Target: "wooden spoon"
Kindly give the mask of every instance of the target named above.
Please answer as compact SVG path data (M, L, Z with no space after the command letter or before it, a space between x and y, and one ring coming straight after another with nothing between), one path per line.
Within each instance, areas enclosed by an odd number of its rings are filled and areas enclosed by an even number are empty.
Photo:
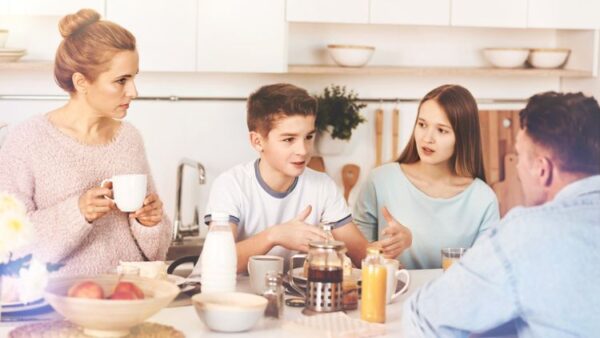
M344 188L344 197L348 202L349 195L351 190L356 184L358 180L360 173L360 166L353 164L345 164L342 169L342 180Z
M382 164L382 145L383 123L383 117L384 111L380 108L375 111L375 118L376 138L376 142L375 153L376 157L375 164L376 167Z
M307 166L312 169L317 171L324 172L325 172L325 166L323 157L319 156L313 156L308 163Z

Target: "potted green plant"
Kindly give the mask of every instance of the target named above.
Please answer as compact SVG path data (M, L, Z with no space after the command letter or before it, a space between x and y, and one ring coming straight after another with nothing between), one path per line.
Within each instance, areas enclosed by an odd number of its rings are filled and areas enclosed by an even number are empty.
M331 85L325 88L322 94L316 96L318 103L316 123L316 128L319 133L317 140L317 148L320 154L326 154L331 155L341 153L349 142L353 131L359 124L366 121L364 117L360 115L360 110L367 105L358 101L358 95L352 90L347 90L345 86Z

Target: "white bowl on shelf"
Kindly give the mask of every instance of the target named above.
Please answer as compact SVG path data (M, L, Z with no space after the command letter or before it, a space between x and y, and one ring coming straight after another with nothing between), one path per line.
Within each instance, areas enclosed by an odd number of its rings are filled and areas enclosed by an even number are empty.
M192 302L198 315L202 320L211 330L223 332L240 332L249 330L262 318L268 302L265 297L260 296L248 293L236 292L224 292L222 293L203 293L197 294L192 297Z
M541 48L539 49L532 49L528 58L528 62L535 68L545 68L549 69L554 68L558 68L562 66L566 63L567 59L570 54L570 49L558 48Z
M487 48L483 50L483 54L486 60L491 63L494 67L501 68L515 68L522 67L527 59L529 53L529 49L523 48Z
M331 44L327 46L328 53L332 58L339 66L348 67L361 67L367 64L371 58L376 47L369 46L353 45L341 45Z
M0 48L0 63L5 62L15 62L17 61L26 54L26 50L24 49L14 49Z

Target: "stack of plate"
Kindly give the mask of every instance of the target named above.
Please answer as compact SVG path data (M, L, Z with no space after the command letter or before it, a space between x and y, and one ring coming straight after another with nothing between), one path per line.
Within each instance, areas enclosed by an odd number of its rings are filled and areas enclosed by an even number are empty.
M16 49L4 48L0 48L0 63L5 62L13 62L17 61L26 54L26 50L24 49Z

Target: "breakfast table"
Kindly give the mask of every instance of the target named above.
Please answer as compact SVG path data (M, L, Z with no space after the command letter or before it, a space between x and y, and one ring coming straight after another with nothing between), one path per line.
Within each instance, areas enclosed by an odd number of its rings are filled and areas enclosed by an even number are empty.
M271 318L263 318L250 331L229 334L211 331L198 317L193 306L175 306L164 308L146 321L171 326L180 331L187 337L221 337L231 335L238 337L291 337L290 333L284 327L284 323L302 318L302 308L297 308L285 306L283 320L279 320ZM400 330L402 311L404 301L419 288L428 282L442 275L442 269L430 269L428 270L409 270L411 280L408 290L386 307L386 312L385 334L381 337L397 337ZM8 337L9 332L14 328L25 323L0 323L0 337ZM237 282L237 291L250 292L249 277L240 275ZM360 319L360 306L358 310L348 311L347 315L351 318Z

